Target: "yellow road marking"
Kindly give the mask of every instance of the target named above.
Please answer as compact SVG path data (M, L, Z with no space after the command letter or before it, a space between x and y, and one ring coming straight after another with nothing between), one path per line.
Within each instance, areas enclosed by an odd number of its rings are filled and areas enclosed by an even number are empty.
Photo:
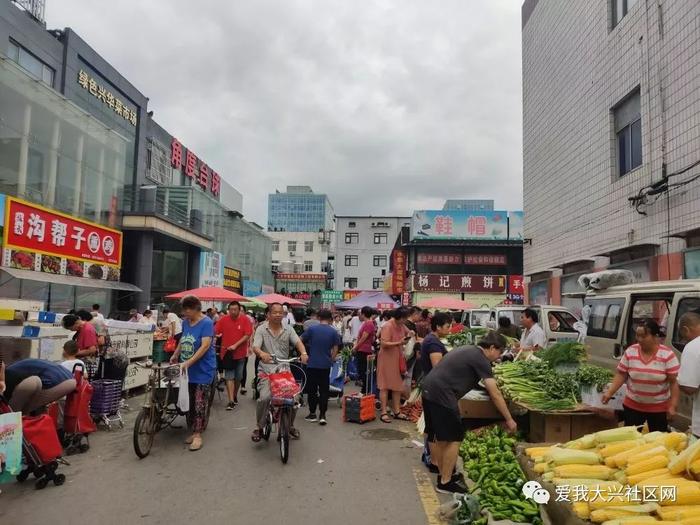
M425 471L414 467L413 472L416 481L418 493L422 503L429 525L443 525L445 522L438 518L438 510L441 504L432 483L431 479Z

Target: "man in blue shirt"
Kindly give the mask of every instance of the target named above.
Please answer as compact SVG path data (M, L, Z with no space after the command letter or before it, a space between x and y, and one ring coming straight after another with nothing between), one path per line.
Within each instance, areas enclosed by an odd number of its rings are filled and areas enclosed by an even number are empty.
M332 325L332 314L330 310L324 309L319 311L318 316L319 324L311 326L302 334L301 338L310 355L307 365L307 388L310 414L305 417L306 421L314 422L318 421L320 425L326 425L326 412L328 404L329 392L330 371L335 360L342 341L339 334ZM317 406L319 407L319 419L316 415Z

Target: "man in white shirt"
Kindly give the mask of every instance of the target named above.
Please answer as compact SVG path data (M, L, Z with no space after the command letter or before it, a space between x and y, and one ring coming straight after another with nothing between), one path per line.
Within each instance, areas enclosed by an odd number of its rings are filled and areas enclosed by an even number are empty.
M169 337L173 337L178 343L182 333L182 322L178 316L167 308L163 308L163 315L165 316L165 320L164 327L168 328Z
M284 318L282 320L282 324L285 326L294 326L295 322L294 313L289 303L284 303L283 307L285 314Z
M521 324L524 329L520 341L520 351L535 351L546 347L546 336L544 331L538 323L538 314L534 309L526 308L521 315Z
M688 341L685 346L681 355L681 364L678 377L678 382L682 391L688 395L694 396L691 427L691 431L696 437L700 437L700 313L688 312L681 316L679 323L679 332L682 341Z
M359 317L357 312L354 312L352 317L350 321L350 326L351 336L353 343L357 341L359 335L359 331L362 325L362 322Z
M93 317L94 318L100 321L104 322L104 317L100 312L100 305L98 304L93 304L91 313Z

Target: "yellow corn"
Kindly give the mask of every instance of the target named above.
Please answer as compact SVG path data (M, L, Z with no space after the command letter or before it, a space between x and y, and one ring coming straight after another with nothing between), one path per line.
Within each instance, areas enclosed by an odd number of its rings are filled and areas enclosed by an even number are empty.
M627 477L627 483L631 485L635 485L649 478L666 475L670 475L670 472L667 467L650 471L645 472L635 475Z
M655 443L646 443L630 449L612 456L606 459L606 466L608 463L608 459L612 460L615 466L622 468L626 466L629 457L651 449L657 446Z
M551 482L554 477L554 474L552 470L545 472L542 477L543 480L546 481Z
M651 503L646 504L632 504L624 506L605 506L595 509L591 506L590 521L597 523L601 523L606 521L619 519L627 522L628 519L640 519L650 521L646 518L656 519L648 515L653 513L658 509L658 505Z
M694 483L694 481L685 478L679 475L674 475L669 473L654 477L648 478L636 484L641 487L648 486L655 486L662 485L666 486L671 485L676 485L684 483Z
M670 450L674 450L679 452L686 448L688 439L687 435L683 433L677 432L672 432L668 433L664 433L662 437L655 442L661 444Z
M631 517L623 517L619 519L615 519L604 522L603 525L647 525L651 524L658 525L681 525L677 522L669 522L657 521L654 517L650 516L633 516Z
M552 447L548 446L546 447L530 447L526 449L525 450L527 456L529 457L538 456L542 456L549 451Z
M596 444L601 444L613 442L637 439L641 437L634 426L627 427L617 428L594 433L594 437Z
M662 445L658 445L648 450L632 455L627 458L627 464L628 466L635 463L641 462L641 461L657 455L668 455L668 449Z
M644 440L640 439L634 440L628 440L619 442L615 442L604 446L600 449L600 455L604 458L616 455L616 454L630 450L640 445L645 444Z
M583 501L577 501L572 504L574 513L580 518L584 520L588 519L590 515L589 507L587 502Z
M668 467L672 474L679 474L685 471L694 461L694 457L700 450L700 440L696 440L693 444L689 446L679 454L672 459Z
M534 472L537 473L541 474L545 473L548 467L547 463L543 462L541 463L536 463L533 468Z
M678 521L693 518L700 518L700 505L677 505L679 506L662 507L657 511L658 515L662 520L669 521Z
M562 465L554 468L554 477L559 478L587 478L609 480L614 476L615 470L602 465Z
M689 505L696 505L700 504L700 486L696 484L683 483L676 486L676 490L675 499L665 498L660 501L662 506ZM666 482L664 482L664 486L668 486Z
M553 448L550 452L546 454L544 458L546 462L553 464L554 466L574 464L599 465L601 459L598 453L590 451Z
M700 517L696 517L692 518L684 519L680 522L680 525L700 525Z
M669 463L669 459L668 454L663 455L659 454L635 463L630 463L625 472L628 477L636 474L666 467Z
M700 460L695 460L689 467L688 471L689 470L691 474L695 475L699 475L700 473Z

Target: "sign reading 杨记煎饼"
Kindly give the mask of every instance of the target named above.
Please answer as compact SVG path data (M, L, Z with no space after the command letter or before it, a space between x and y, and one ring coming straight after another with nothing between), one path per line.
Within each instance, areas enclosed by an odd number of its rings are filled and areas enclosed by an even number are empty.
M70 216L23 200L8 196L6 199L3 241L5 250L22 251L51 256L68 258L90 263L96 262L108 266L117 267L121 266L122 242L122 232ZM35 269L28 267L24 269Z
M467 293L471 292L478 293L504 293L506 290L506 277L502 275L429 274L417 274L412 276L412 285L414 291L428 292L458 292Z

